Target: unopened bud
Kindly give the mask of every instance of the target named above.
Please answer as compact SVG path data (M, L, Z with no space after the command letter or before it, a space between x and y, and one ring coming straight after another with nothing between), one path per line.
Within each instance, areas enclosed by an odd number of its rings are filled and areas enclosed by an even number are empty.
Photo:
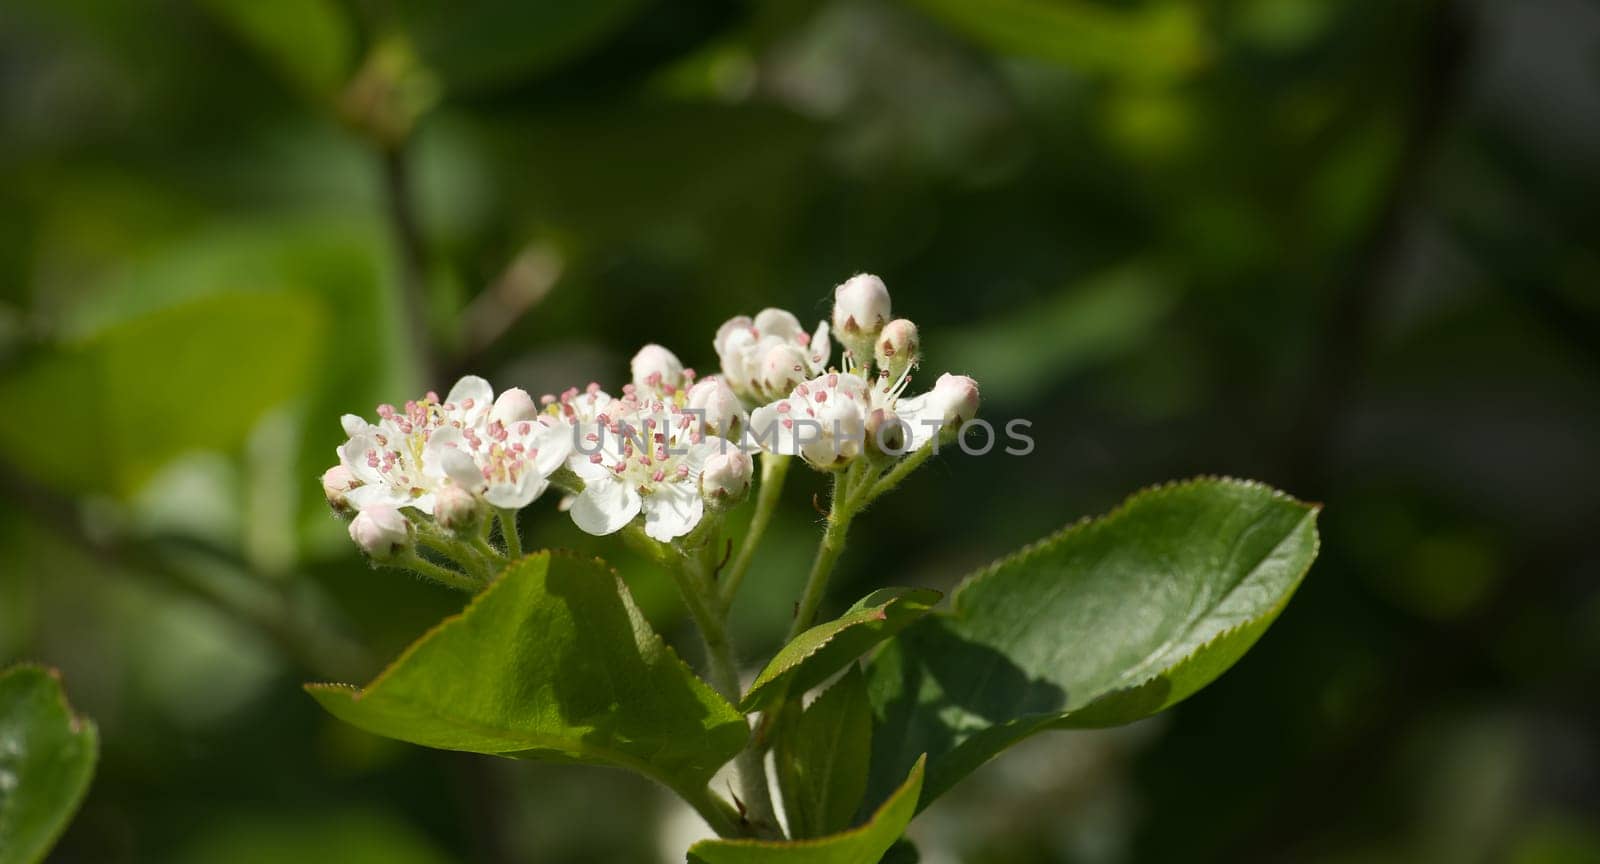
M975 418L980 404L980 398L977 382L969 376L945 373L939 378L932 392L935 399L943 405L942 419L947 427L957 426Z
M630 365L633 382L636 387L662 391L675 390L683 385L684 368L678 357L669 350L659 344L649 344L641 348L632 359Z
M512 388L502 393L495 401L490 416L492 420L498 420L504 425L509 426L517 422L535 420L539 415L539 408L529 394L521 388Z
M691 386L687 396L687 409L703 412L703 421L711 431L731 440L736 440L745 423L745 412L742 404L730 385L721 377L709 377Z
M762 359L760 382L768 398L775 399L786 396L797 386L805 381L807 357L803 349L793 344L780 344L772 347Z
M350 491L362 485L362 483L349 468L343 465L337 465L328 469L322 476L322 483L327 501L335 513L342 515L346 514L351 510L347 495Z
M879 408L874 410L868 419L866 427L867 441L869 448L876 453L891 456L903 456L907 449L907 426L893 410Z
M909 368L917 363L920 347L918 331L914 323L907 319L897 319L888 323L878 335L875 341L874 358L879 369L887 374L891 380L899 378Z
M891 306L889 293L882 280L872 274L858 274L836 287L832 322L837 337L857 355L858 361L864 363L871 354L871 346L877 335L891 319Z
M704 465L700 479L702 496L707 503L715 507L730 507L743 500L749 489L753 472L753 463L750 455L738 450L730 450L709 456Z
M470 530L476 527L484 514L484 506L477 497L462 487L455 485L445 485L436 492L433 515L438 525L448 531L457 533Z
M349 533L352 539L373 560L381 562L390 560L402 551L409 548L412 542L410 523L398 509L384 505L372 505L361 511L349 525Z

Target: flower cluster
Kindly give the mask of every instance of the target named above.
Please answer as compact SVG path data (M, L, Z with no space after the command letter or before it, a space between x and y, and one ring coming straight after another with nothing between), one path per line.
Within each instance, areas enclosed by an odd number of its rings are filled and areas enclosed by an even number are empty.
M974 380L947 373L925 394L903 397L921 356L918 332L912 321L892 318L889 293L880 279L862 273L837 286L832 317L808 333L793 314L773 308L727 321L713 339L721 374L699 379L672 351L647 344L630 360L631 379L615 397L595 383L535 399L519 388L495 395L487 380L463 377L442 400L432 392L401 407L380 405L375 422L350 414L342 419L348 439L338 450L339 463L323 475L324 491L336 512L351 516L350 537L377 562L405 556L408 566L432 566L409 552L418 541L472 572L456 555L498 554L488 543L490 511L498 511L506 546L516 550L514 514L554 486L566 494L566 509L579 529L601 536L634 527L653 542L668 543L692 536L710 514L717 515L746 498L753 474L752 453L799 457L816 469L839 472L861 460L882 470L973 418L979 401ZM839 365L832 367L830 333L844 347Z

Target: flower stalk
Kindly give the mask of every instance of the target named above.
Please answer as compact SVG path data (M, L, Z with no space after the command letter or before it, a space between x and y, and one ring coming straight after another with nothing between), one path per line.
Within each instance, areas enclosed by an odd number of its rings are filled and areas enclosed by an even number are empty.
M730 608L747 573L774 514L790 467L791 457L774 453L763 453L761 457L761 479L754 512L738 552L722 582L721 589L721 604L725 612Z

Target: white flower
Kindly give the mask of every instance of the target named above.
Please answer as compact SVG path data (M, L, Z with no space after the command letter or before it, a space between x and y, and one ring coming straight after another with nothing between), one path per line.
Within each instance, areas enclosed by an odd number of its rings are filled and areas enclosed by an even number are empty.
M443 402L432 392L398 410L388 405L378 406L379 422L375 424L349 414L343 420L349 440L338 449L341 464L360 483L343 495L352 507L361 511L373 506L408 507L435 516L439 492L452 486L482 497L493 506L516 509L527 505L547 488L549 475L564 463L572 439L566 425L542 413L524 390L512 388L496 399L487 380L470 375L457 382Z
M737 440L748 424L748 418L741 401L728 383L719 376L710 376L694 384L687 393L685 408L703 413L703 423L708 430L730 440Z
M980 399L977 383L971 377L946 373L940 377L931 391L912 398L900 399L895 407L901 418L908 426L907 445L910 450L919 449L936 435L946 435L956 432L962 424L976 417Z
M723 377L737 395L753 403L764 403L788 395L789 386L773 391L762 383L763 362L773 349L782 346L791 346L796 350L792 355L801 367L800 381L813 377L826 369L831 353L828 322L821 322L813 335L805 333L795 316L784 310L768 308L757 314L753 320L746 316L735 317L720 326L713 343L719 359Z
M747 453L737 450L729 450L728 452L714 453L706 459L701 478L701 492L706 503L714 507L729 507L741 501L749 491L753 470L753 461Z
M388 561L412 544L410 524L398 509L384 505L371 505L357 514L350 524L348 530L353 541L368 555L377 562Z
M788 397L761 407L752 412L750 422L752 439L764 449L786 455L800 455L814 466L825 469L839 467L861 455L865 444L866 422L873 407L868 385L861 377L848 373L831 372L799 384Z
M473 494L477 494L494 507L514 510L527 506L548 488L550 475L564 464L571 449L572 433L569 425L549 416L505 422L492 418L480 429L447 427L437 431L428 442L425 458L430 465L436 465L457 485Z
M832 318L834 330L838 338L857 355L857 362L864 364L871 355L871 343L891 318L891 305L889 292L881 279L874 275L862 273L854 276L836 287Z
M647 344L638 351L630 362L633 386L645 394L658 397L671 395L685 384L685 370L679 358L665 347L655 344Z
M568 464L586 484L569 511L579 528L590 534L603 535L617 532L643 513L646 535L664 543L688 533L700 522L705 508L700 492L700 477L707 458L719 452L735 449L731 442L703 436L694 417L671 404L657 401L644 405L621 399L612 404L613 413L601 414L593 432L585 432Z
M409 507L431 515L433 511L435 490L448 476L440 465L428 459L428 443L439 430L478 430L495 406L492 389L484 379L468 375L459 380L442 403L432 391L420 400L406 402L402 410L386 404L378 407L379 422L374 424L352 414L341 419L349 439L337 449L341 465L348 469L361 484L345 493L349 505L360 511L372 506Z
M571 388L561 394L559 398L552 396L541 397L545 404L555 406L555 415L566 420L572 425L586 428L592 427L599 417L606 412L615 400L600 388L599 383L591 382L585 390L581 392L576 388Z

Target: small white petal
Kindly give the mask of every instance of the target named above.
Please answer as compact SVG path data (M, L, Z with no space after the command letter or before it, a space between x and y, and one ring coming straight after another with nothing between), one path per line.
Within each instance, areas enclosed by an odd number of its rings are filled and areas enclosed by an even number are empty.
M495 507L514 510L523 508L539 497L549 485L546 479L532 472L524 472L515 483L490 484L483 497L487 502Z
M611 534L625 527L640 512L641 500L636 491L624 483L611 480L589 483L574 503L570 511L574 523L582 530L590 534L600 536Z
M689 533L698 523L703 515L704 503L697 491L674 484L659 484L656 492L643 502L646 535L653 539L666 542Z

